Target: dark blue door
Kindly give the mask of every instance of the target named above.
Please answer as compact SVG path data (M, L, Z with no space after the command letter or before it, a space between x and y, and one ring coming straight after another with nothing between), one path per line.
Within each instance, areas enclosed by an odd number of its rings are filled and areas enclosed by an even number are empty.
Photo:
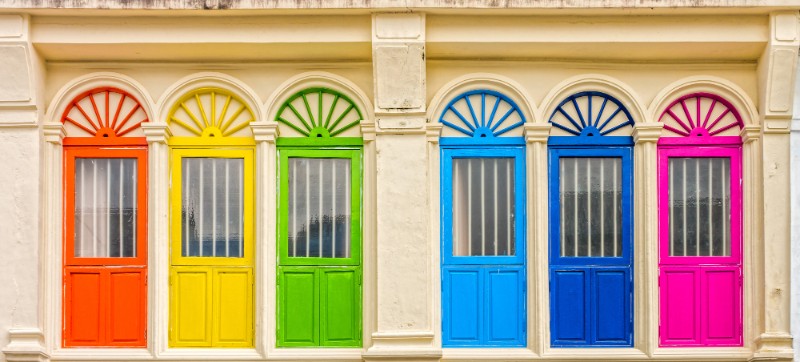
M551 343L552 347L609 347L632 346L633 311L632 254L632 137L623 135L629 133L633 122L628 112L620 102L604 93L583 91L564 100L551 117L550 123L563 135L551 136L548 141L549 151L549 234L550 240L549 255Z

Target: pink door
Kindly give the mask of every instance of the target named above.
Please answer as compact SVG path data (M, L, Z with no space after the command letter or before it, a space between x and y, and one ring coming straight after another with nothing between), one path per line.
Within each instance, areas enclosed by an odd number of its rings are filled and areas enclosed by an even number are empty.
M741 139L737 133L742 124L738 113L725 99L709 94L692 94L676 100L662 115L667 135L678 136L662 138L659 142L659 233L660 345L665 347L742 346L742 210Z

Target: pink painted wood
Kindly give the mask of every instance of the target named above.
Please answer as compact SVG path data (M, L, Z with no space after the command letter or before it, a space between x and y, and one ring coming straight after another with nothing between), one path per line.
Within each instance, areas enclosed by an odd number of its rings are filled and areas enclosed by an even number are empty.
M742 159L741 138L737 134L744 124L737 110L724 98L708 93L695 93L681 97L668 106L662 113L660 121L665 123L665 128L673 137L663 137L658 142L659 231L660 346L668 347L742 346L743 315L742 306ZM674 157L685 158L728 158L730 162L730 256L670 256L670 214L669 159Z

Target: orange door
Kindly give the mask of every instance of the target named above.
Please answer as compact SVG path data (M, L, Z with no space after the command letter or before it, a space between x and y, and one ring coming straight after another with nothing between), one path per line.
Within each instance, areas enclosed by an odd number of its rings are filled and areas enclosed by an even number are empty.
M146 247L146 149L142 147L116 148L92 147L65 147L65 209L64 262L63 281L64 285L63 318L64 328L63 347L144 347L146 343L146 282L147 278Z

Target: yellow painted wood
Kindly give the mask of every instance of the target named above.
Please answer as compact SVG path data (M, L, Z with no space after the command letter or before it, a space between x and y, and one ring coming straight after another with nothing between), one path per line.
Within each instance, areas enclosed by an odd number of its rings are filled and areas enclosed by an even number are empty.
M254 177L253 149L184 149L172 149L171 200L171 265L203 265L248 266L253 266L254 241L253 243ZM186 157L203 157L240 158L244 159L244 172L243 176L244 192L243 228L244 234L243 258L203 257L185 257L181 255L183 229L181 224L182 180L181 160Z
M170 274L170 336L169 341L171 347L197 347L210 346L212 337L212 290L211 286L212 274L210 267L172 267Z
M202 146L245 145L251 146L255 144L252 137L230 137L249 126L256 118L247 102L237 95L229 90L215 87L205 87L195 89L186 93L172 105L166 119L171 128L174 129L173 134L179 135L168 140L170 146ZM198 137L180 136L187 133Z
M214 280L214 295L213 300L214 310L212 344L216 347L252 347L254 334L253 325L254 318L253 313L253 281L252 268L239 267L233 268L215 267L213 272Z

